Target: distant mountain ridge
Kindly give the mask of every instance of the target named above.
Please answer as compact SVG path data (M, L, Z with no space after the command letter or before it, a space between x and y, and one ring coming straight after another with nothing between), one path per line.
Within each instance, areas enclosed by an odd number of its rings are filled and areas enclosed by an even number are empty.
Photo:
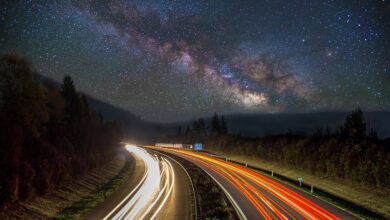
M314 113L291 113L269 114L265 113L253 114L238 114L224 115L230 133L239 134L246 136L256 137L268 134L276 134L287 133L290 128L294 132L300 132L311 133L320 127L324 128L328 127L333 131L343 123L348 112L318 112ZM179 125L184 129L187 125L191 125L193 121L189 120L180 122L168 123L151 122L141 118L130 112L105 102L99 100L88 95L86 95L89 105L94 109L102 114L106 120L116 121L122 127L125 137L136 140L143 140L151 142L162 136L175 134ZM370 127L376 130L380 138L390 138L390 111L384 112L364 112L365 119ZM62 85L41 75L41 79L51 81L58 86ZM210 120L210 116L205 118L208 123Z
M298 132L311 133L320 127L324 129L328 126L333 133L344 121L348 112L320 112L316 113L291 113L269 114L240 114L224 115L230 133L239 134L244 136L255 137L263 136L267 134L276 134L287 133L290 128L292 132ZM171 123L164 123L152 122L144 120L130 112L91 97L87 97L88 103L96 110L102 113L105 118L118 122L124 130L127 137L135 139L139 138L147 140L167 135L171 135L176 133L179 126L183 129L188 125L192 125L192 121L187 121ZM369 127L375 130L380 138L390 138L390 112L364 112L365 119ZM206 122L210 122L210 118L205 118Z
M263 136L267 134L276 134L287 133L289 129L293 132L313 133L316 129L322 127L324 130L327 126L333 133L343 123L348 112L320 112L316 113L292 113L270 114L240 114L224 115L230 133L239 134L245 136L254 137ZM192 121L187 121L171 123L162 123L146 121L135 115L130 112L90 97L87 99L92 108L102 113L104 117L110 120L117 121L125 131L125 135L130 138L153 139L163 136L175 134L179 125L183 129L188 125L192 125ZM380 138L390 138L390 112L364 112L365 119L369 127L375 130ZM208 123L211 118L205 118Z
M252 137L263 136L267 134L276 134L287 133L290 128L292 132L299 132L312 133L318 128L322 127L323 128L329 127L333 132L343 123L348 112L319 112L317 113L292 113L270 114L240 114L224 115L230 133L239 134ZM364 112L364 114L367 124L372 128L377 131L379 138L386 138L390 137L390 112ZM192 122L190 120L185 122L171 123L170 126L175 127L181 126L184 128ZM209 122L210 118L206 118L206 121Z
M160 137L165 135L174 133L174 128L168 127L160 123L147 121L132 113L121 108L97 99L87 94L81 93L85 96L89 106L96 111L102 114L105 121L113 121L117 123L121 128L125 139L137 143L153 143L156 138ZM38 75L39 81L43 83L43 82L47 81L51 83L55 86L59 88L62 86L62 82L58 82L47 77L42 75ZM80 90L77 87L76 90Z
M122 129L126 139L133 140L137 142L144 141L148 142L153 141L157 138L174 132L174 128L168 127L160 123L147 121L134 114L130 112L120 108L91 97L87 95L87 101L90 107L101 113L106 120L114 121L119 124Z

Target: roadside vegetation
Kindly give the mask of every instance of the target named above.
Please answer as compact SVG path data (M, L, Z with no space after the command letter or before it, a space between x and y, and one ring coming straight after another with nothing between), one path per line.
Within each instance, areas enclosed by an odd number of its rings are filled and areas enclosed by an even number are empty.
M101 115L90 108L84 95L77 92L70 76L66 76L61 87L48 80L40 78L29 62L17 56L11 55L2 55L0 59L0 174L0 214L10 212L9 207L16 203L30 200L37 196L43 196L73 181L80 179L90 171L111 161L116 154L116 150L119 145L120 133L118 126L114 123L104 121Z
M390 198L381 196L378 191L375 193L366 188L359 188L349 182L345 182L323 179L319 179L315 176L307 172L300 170L278 165L274 163L263 161L253 157L245 156L234 154L226 154L220 151L216 151L207 151L207 153L213 153L222 157L226 157L228 161L247 167L284 183L296 189L303 191L334 205L362 219L384 219L387 214L387 206L390 202ZM301 187L296 177L304 177ZM366 207L373 207L384 211L375 211ZM311 190L311 186L313 186L313 193Z
M68 207L62 210L54 219L65 219L63 220L72 219L81 219L91 210L97 206L105 200L109 196L120 186L127 180L131 173L134 167L134 161L129 157L126 161L123 167L119 173L97 190L90 194Z
M240 162L248 162L257 167L274 171L291 178L304 177L304 181L313 184L320 188L366 208L374 212L390 217L390 209L388 205L390 201L390 139L382 140L378 138L375 131L367 126L363 113L359 108L348 114L343 124L337 130L332 131L328 128L319 128L311 134L296 133L290 130L286 134L274 135L269 135L257 138L249 138L234 134L228 134L226 123L223 118L215 114L208 125L203 118L196 120L192 125L187 127L184 131L180 128L177 135L168 139L183 143L192 143L201 142L205 144L207 150L225 155Z
M99 191L105 184L115 177L124 166L125 162L125 157L119 154L118 155L101 167L95 168L79 179L71 181L57 189L51 191L44 195L36 196L28 200L16 202L8 206L7 212L1 213L0 219L52 219L59 215L60 212L68 207L70 207L87 197L92 193Z
M194 164L186 160L169 153L163 152L176 160L186 169L189 174L194 185L196 195L196 199L198 219L239 219L233 207L228 199L222 190L211 178L211 177L200 168Z

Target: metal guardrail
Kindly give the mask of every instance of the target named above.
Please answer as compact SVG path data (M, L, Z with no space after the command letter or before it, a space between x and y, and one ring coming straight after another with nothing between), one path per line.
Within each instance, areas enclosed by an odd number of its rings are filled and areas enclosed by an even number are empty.
M237 214L241 220L247 220L247 218L244 213L241 209L237 203L230 194L223 186L220 182L215 179L210 173L198 166L197 167L203 170L207 175L213 179L213 181L217 183L224 193L232 205ZM179 162L163 153L162 153L176 162L184 169L189 177L190 177L191 183L192 185L192 180L190 176L186 170ZM209 156L223 159L227 159L226 157L217 155L209 154L208 154ZM193 187L194 192L195 194L195 190ZM198 219L197 217L196 219ZM195 196L196 198L196 195ZM198 207L197 208L198 210Z
M230 194L223 186L220 182L215 179L211 174L202 168L198 166L201 169L215 181L221 188L224 192L227 197L231 203L237 214L241 220L247 220L247 218L244 213L241 209L237 203Z
M300 187L297 180L290 178L276 172L265 169L237 161L229 159L228 161L239 165L246 166L246 167L260 172L275 179L277 179L281 181L286 182L298 189L302 190L304 192L309 193L321 199L330 204L341 208L351 214L360 218L362 215L367 217L371 219L387 219L380 214L379 214L345 199L319 188L315 188L315 191L312 190L313 185L302 182ZM228 158L223 156L219 156L223 158ZM326 199L332 200L331 202Z

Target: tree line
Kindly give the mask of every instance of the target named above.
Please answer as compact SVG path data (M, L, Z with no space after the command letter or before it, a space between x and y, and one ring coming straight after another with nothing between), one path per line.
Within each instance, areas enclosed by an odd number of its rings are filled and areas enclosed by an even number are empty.
M373 129L368 127L363 113L360 109L356 109L347 115L343 124L337 130L332 131L328 128L319 128L309 135L302 133L294 132L290 130L286 134L272 135L267 135L262 137L254 138L243 137L236 134L228 134L226 125L222 133L220 125L218 130L216 121L216 114L211 120L208 131L204 135L199 135L194 122L192 127L187 128L192 132L185 132L173 138L180 142L187 143L203 142L207 149L212 149L230 153L248 156L272 162L284 166L307 171L312 174L322 178L333 178L347 180L356 184L367 185L378 187L385 187L390 185L390 152L389 147L390 143L390 139L384 140L378 139L377 133ZM198 123L204 120L199 118Z
M115 123L104 121L100 113L96 112L89 107L85 96L77 92L70 76L66 76L61 87L49 80L42 79L33 68L31 64L23 58L13 55L1 55L0 61L0 204L27 199L35 195L40 195L59 187L69 181L81 177L89 170L103 164L113 156L115 148L118 144L121 136L119 128Z
M193 121L191 125L187 125L185 129L183 129L180 125L177 129L177 138L191 139L195 139L198 141L204 140L208 137L213 136L223 135L227 135L228 131L227 125L225 120L223 116L220 117L216 112L212 117L210 121L210 123L206 123L205 119L204 118L200 118L196 120Z

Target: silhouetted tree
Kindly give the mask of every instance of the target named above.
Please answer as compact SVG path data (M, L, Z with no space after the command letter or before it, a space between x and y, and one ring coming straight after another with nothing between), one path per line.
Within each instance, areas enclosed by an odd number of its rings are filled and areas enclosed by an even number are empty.
M193 122L193 131L196 137L197 138L201 138L205 136L206 134L206 124L203 118L200 118L198 119Z
M319 138L323 137L323 129L320 127L316 129L313 135L315 137Z
M74 99L78 98L77 95L72 78L68 75L66 75L63 80L63 83L61 93L64 98L68 101L70 102Z
M215 113L212 118L211 120L210 133L212 134L216 134L220 133L220 123L219 118L217 114L218 113Z
M331 131L329 127L330 126L326 126L325 130L325 134L328 138L331 134Z
M66 75L63 80L62 90L61 92L66 101L66 112L68 115L70 121L72 121L80 119L83 115L85 111L83 107L83 103L80 97L76 92L72 78L68 75Z
M185 130L185 135L189 135L191 133L191 129L188 125Z
M177 134L178 136L182 135L182 128L183 127L179 126L177 128Z
M351 138L361 138L366 136L366 124L364 120L363 113L359 108L349 113L346 118L343 126L341 127L340 128L340 132L343 136Z
M288 129L287 133L276 135L268 135L261 138L248 138L237 135L217 135L222 134L224 117L219 118L216 113L211 119L211 135L203 141L207 148L225 152L226 153L240 154L252 157L255 156L263 160L268 160L283 166L304 170L320 177L343 179L365 186L376 187L384 187L390 185L390 153L388 148L390 139L384 140L379 140L376 133L372 128L366 133L367 127L361 109L357 109L348 114L342 127L333 134L328 126L324 129L318 128L311 136L307 136L298 132Z
M378 135L376 131L372 128L369 129L368 137L372 139L376 139L374 140L378 139Z
M81 112L82 110L81 114L83 117L88 116L90 111L89 108L89 106L86 95L84 94L82 94L81 97Z
M228 129L227 125L223 116L221 116L221 120L220 131L221 134L226 135L228 133Z
M206 124L204 119L203 118L199 118L198 120L198 124L199 134L201 135L205 135L206 131Z
M41 80L33 70L32 66L25 59L15 56L5 55L0 57L0 206L6 202L30 198L34 193L43 194L49 190L59 186L65 181L82 175L89 169L97 166L114 155L113 146L118 144L120 136L119 128L115 123L103 122L99 114L88 108L86 97L81 97L75 90L72 79L67 75L64 79L64 84L60 90L51 82Z
M20 187L20 171L23 167L20 159L24 151L25 143L40 137L44 134L44 126L47 122L48 116L45 97L41 88L36 82L36 76L29 62L17 56L5 55L0 57L0 151L0 202L6 200L10 200L14 201L19 199Z

